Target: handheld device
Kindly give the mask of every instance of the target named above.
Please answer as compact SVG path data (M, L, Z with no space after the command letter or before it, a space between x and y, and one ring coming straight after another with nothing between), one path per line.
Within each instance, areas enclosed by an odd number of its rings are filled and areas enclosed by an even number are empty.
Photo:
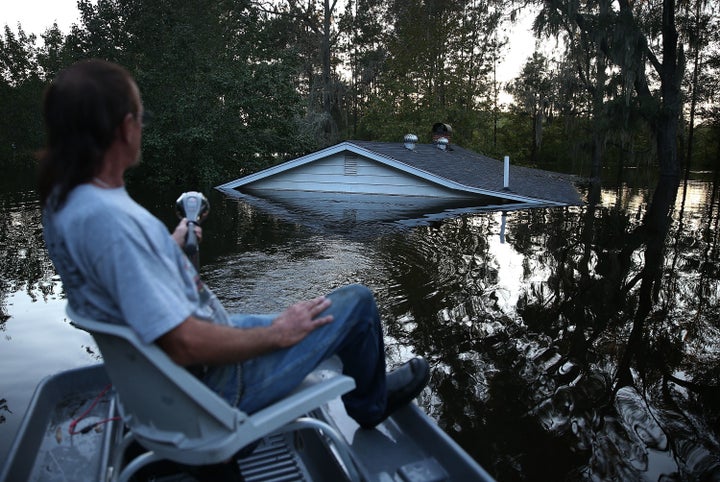
M202 223L209 213L209 203L206 197L202 193L194 191L190 191L182 193L176 202L176 207L177 213L180 218L187 218L188 222L188 231L186 237L184 250L187 255L194 264L197 269L199 265L199 257L198 242L194 227Z

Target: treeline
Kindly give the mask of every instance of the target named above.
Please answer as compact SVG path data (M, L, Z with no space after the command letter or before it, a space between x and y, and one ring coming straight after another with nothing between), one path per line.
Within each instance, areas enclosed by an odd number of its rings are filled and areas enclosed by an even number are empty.
M0 43L0 166L9 167L28 165L43 141L40 103L44 86L63 67L80 58L97 57L119 62L134 73L153 118L144 135L144 162L131 175L162 183L203 184L227 180L346 139L398 141L408 132L428 143L430 126L441 121L453 126L453 142L492 156L510 155L513 161L540 167L559 167L597 177L603 166L619 163L659 166L663 173L677 172L684 166L714 167L720 155L718 20L716 3L695 0L679 5L670 0L643 2L558 0L538 2L535 29L542 41L558 41L564 50L558 59L548 59L528 45L528 60L518 78L505 87L496 80L496 70L506 51L505 29L518 13L510 0L282 0L269 1L127 0L79 0L80 20L66 35L53 25L39 39L6 25ZM504 87L515 99L507 106L499 101Z

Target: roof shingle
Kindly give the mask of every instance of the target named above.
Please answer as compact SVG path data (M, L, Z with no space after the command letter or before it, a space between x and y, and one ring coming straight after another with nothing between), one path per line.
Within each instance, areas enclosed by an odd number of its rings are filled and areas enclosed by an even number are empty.
M509 176L509 188L504 190L504 163L453 144L448 150L441 150L432 144L416 144L414 150L409 150L401 143L394 143L352 140L347 142L415 168L467 186L498 192L498 194L509 192L524 196L571 205L577 205L582 203L580 195L574 184L576 180L574 176L536 169L510 165Z

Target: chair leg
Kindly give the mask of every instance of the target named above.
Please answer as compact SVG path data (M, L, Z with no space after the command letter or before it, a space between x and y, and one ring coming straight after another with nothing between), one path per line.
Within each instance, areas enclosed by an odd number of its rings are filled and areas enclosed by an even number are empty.
M109 478L109 482L113 482L117 481L119 475L122 470L125 455L128 449L134 440L133 435L129 432L122 437L122 439L117 446L113 455L113 459L111 463L111 468L112 472Z
M362 478L352 457L346 443L332 426L322 421L308 417L301 417L283 427L277 432L289 432L304 429L314 429L319 431L331 441L335 448L349 478L353 482L362 482Z
M128 482L133 475L140 469L149 464L160 461L165 460L164 458L157 456L154 452L150 451L135 458L125 467L123 469L118 478L117 482Z
M123 436L122 440L119 444L113 458L112 467L112 473L110 477L110 482L127 482L138 470L147 465L154 462L165 459L158 457L151 451L146 451L135 457L128 464L124 466L124 460L129 449L135 441L131 431Z
M119 446L113 462L113 474L109 481L114 482L127 482L141 469L153 463L166 461L168 460L157 455L152 451L146 451L135 457L124 468L122 465L123 459L129 448L134 443L134 439L129 432L123 439ZM184 467L184 470L190 473L201 482L230 481L238 482L243 480L237 462L234 460L230 462L199 466L189 466L177 464L178 468Z

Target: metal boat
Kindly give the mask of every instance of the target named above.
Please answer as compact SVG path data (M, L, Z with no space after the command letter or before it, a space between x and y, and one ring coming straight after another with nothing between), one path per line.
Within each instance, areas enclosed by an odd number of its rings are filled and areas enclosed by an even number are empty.
M39 384L0 474L0 482L38 481L109 482L118 471L112 462L132 456L116 457L124 430L122 422L118 420L114 394L103 364L61 372L46 379ZM308 414L328 423L338 431L346 442L361 479L370 482L396 482L493 481L490 475L413 403L399 410L374 430L362 430L346 415L341 400L337 399ZM312 429L273 435L261 440L251 453L236 460L244 481L340 481L349 480L340 460L327 440ZM136 476L136 480L171 482L176 481L219 480L216 476L203 478L202 472L168 462L152 465ZM75 435L68 433L73 426Z

